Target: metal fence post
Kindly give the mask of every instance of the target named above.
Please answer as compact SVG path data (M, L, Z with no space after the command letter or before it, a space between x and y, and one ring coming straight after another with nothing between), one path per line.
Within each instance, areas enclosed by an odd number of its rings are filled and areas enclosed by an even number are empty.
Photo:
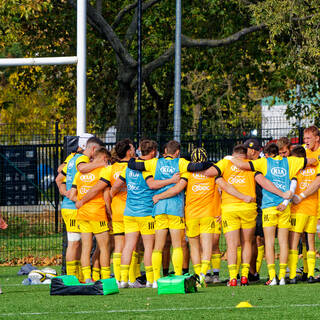
M58 164L59 152L59 130L58 121L56 121L55 124L55 146L54 165L54 175L56 174L58 169L59 163ZM59 197L60 197L58 188L56 184L54 184L54 193L55 213L55 233L58 233L58 217L59 201Z

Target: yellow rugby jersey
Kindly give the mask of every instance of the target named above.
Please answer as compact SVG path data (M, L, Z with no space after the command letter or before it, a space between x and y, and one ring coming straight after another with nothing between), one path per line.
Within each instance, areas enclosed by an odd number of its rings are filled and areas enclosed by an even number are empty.
M66 164L70 161L70 160L76 153L77 152L73 152L69 154L63 163Z
M306 158L288 156L290 157L287 157L288 161L289 169L289 178L291 179L296 176L297 172L305 167L306 163ZM258 159L249 161L252 171L257 171L261 172L264 176L267 174L267 158L260 158ZM282 160L283 159L281 156L277 156L272 159L278 160Z
M127 189L125 185L112 199L111 206L112 216L112 220L116 222L122 222L123 220L123 214L125 209L127 196ZM106 179L108 183L112 186L114 183L119 177L124 169L127 168L128 162L126 161L119 161L108 167L107 168Z
M100 191L94 198L87 202L80 208L78 210L77 219L82 220L100 221L107 220L106 209L105 203L103 195L103 191ZM81 200L94 185L100 180L106 181L106 167L102 167L95 169L88 173L84 174L78 172L75 176L73 186L77 188L77 199Z
M185 217L187 219L194 219L206 217L216 217L220 215L220 196L217 187L215 183L215 178L209 177L203 175L199 172L192 173L188 173L186 177L188 181L186 192Z
M298 213L305 214L311 216L316 216L318 207L318 193L316 192L303 200L298 204L292 204L291 213ZM296 177L298 182L295 194L300 194L306 190L311 182L316 178L318 169L315 167L307 167L299 171Z
M221 159L216 165L220 171L220 175L230 184L234 186L237 190L243 194L256 198L256 186L255 182L254 173L250 171L238 169L231 161L225 159ZM222 190L221 201L221 206L234 205L235 210L241 206L241 208L251 210L256 210L256 203L246 203Z
M305 148L306 152L307 159L308 158L313 158L319 160L320 160L320 146L317 150L313 151L312 151L309 149Z
M89 163L90 161L89 157L86 156L86 155L82 155L76 159L76 169L77 167L80 163ZM67 173L67 167L68 163L73 157L75 154L73 156L69 158L69 157L66 158L66 162L67 160L68 158L68 161L65 166L62 171L62 174L66 175Z
M152 177L154 176L150 173L152 172L144 171L143 170L142 175L145 181L146 180L148 179L146 178ZM126 179L126 169L128 168L124 168L121 173L120 176L120 177L125 183ZM146 160L138 159L137 158L136 162L143 162Z
M151 172L152 175L155 176L156 168L158 160L158 158L154 158L149 160L144 161L144 163L146 171ZM187 173L187 168L190 162L183 158L179 158L179 171L182 175L183 174ZM169 156L165 157L166 160L173 160L173 158Z

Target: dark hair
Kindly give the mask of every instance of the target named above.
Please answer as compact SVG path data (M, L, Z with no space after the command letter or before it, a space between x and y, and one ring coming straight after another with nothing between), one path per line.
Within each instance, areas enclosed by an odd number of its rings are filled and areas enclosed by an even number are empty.
M104 147L102 147L96 150L95 151L93 156L94 158L100 155L104 155L108 157L110 160L111 156L111 153Z
M157 150L157 146L158 146L156 142L152 140L148 140L146 139L140 142L140 148L142 156L148 155L151 151Z
M242 145L236 145L233 149L233 153L235 153L243 155L247 155L247 147L245 147L245 146L241 144Z
M291 141L286 137L282 137L278 139L276 143L279 149L283 149L281 148L286 147L290 150L291 145Z
M176 151L181 149L181 147L180 143L174 140L172 140L168 142L165 147L166 149L166 153L169 154L174 154Z
M90 137L87 141L86 147L87 145L87 147L92 144L93 144L103 147L105 147L105 143L102 142L102 140L96 137Z
M120 160L126 157L126 154L127 152L130 148L130 144L134 144L133 143L130 139L125 139L118 142L115 147L115 150Z
M279 155L279 149L276 143L271 143L267 144L264 148L264 154L268 155L272 155L276 156Z
M296 145L291 151L291 155L297 157L304 157L305 159L306 155L306 151L305 148L300 145Z

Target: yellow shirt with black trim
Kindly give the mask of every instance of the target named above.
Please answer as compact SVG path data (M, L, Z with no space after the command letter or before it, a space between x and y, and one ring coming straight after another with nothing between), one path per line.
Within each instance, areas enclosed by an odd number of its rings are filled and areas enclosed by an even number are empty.
M96 221L107 221L106 209L103 191L100 191L96 196L87 202L81 207L78 210L77 215L77 219L81 220ZM88 173L84 174L77 172L74 179L73 183L73 187L77 188L77 200L81 200L88 192L91 188L97 184L97 182L101 180L107 183L106 176L107 168L105 167L101 167L93 170Z
M223 177L228 183L232 185L240 192L245 195L248 195L254 198L256 197L256 191L255 175L252 171L242 170L235 166L231 161L226 159L221 159L216 165L220 175L216 179ZM239 210L244 211L255 211L257 208L257 204L254 202L250 203L246 203L242 200L234 196L233 196L222 190L221 199L221 208L225 211L235 211Z
M122 222L123 220L123 214L125 209L127 196L127 188L125 184L120 190L112 199L111 205L112 217L112 221L117 222ZM107 167L106 179L110 186L112 186L119 177L121 174L123 170L127 168L128 162L126 161L118 161L111 165L112 166Z
M300 170L306 167L307 162L306 158L296 157L291 156L287 157L289 169L289 176L290 180L296 176L299 170ZM256 171L261 172L265 177L267 173L267 158L260 158L258 159L249 161L250 166L252 171ZM283 159L281 156L277 156L272 159L278 160L282 160Z
M89 157L85 155L82 154L82 155L77 158L76 160L75 167L76 165L76 169L80 163L89 163L90 161ZM75 153L68 161L64 167L62 171L62 174L66 176L67 172L67 169L69 161L73 158L74 155L75 157ZM68 158L67 156L67 158L66 161Z

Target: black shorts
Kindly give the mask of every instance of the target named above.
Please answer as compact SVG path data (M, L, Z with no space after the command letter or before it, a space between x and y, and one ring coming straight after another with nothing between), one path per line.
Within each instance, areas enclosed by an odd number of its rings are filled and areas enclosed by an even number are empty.
M264 236L262 224L262 213L258 213L256 220L256 225L255 236L265 237Z

